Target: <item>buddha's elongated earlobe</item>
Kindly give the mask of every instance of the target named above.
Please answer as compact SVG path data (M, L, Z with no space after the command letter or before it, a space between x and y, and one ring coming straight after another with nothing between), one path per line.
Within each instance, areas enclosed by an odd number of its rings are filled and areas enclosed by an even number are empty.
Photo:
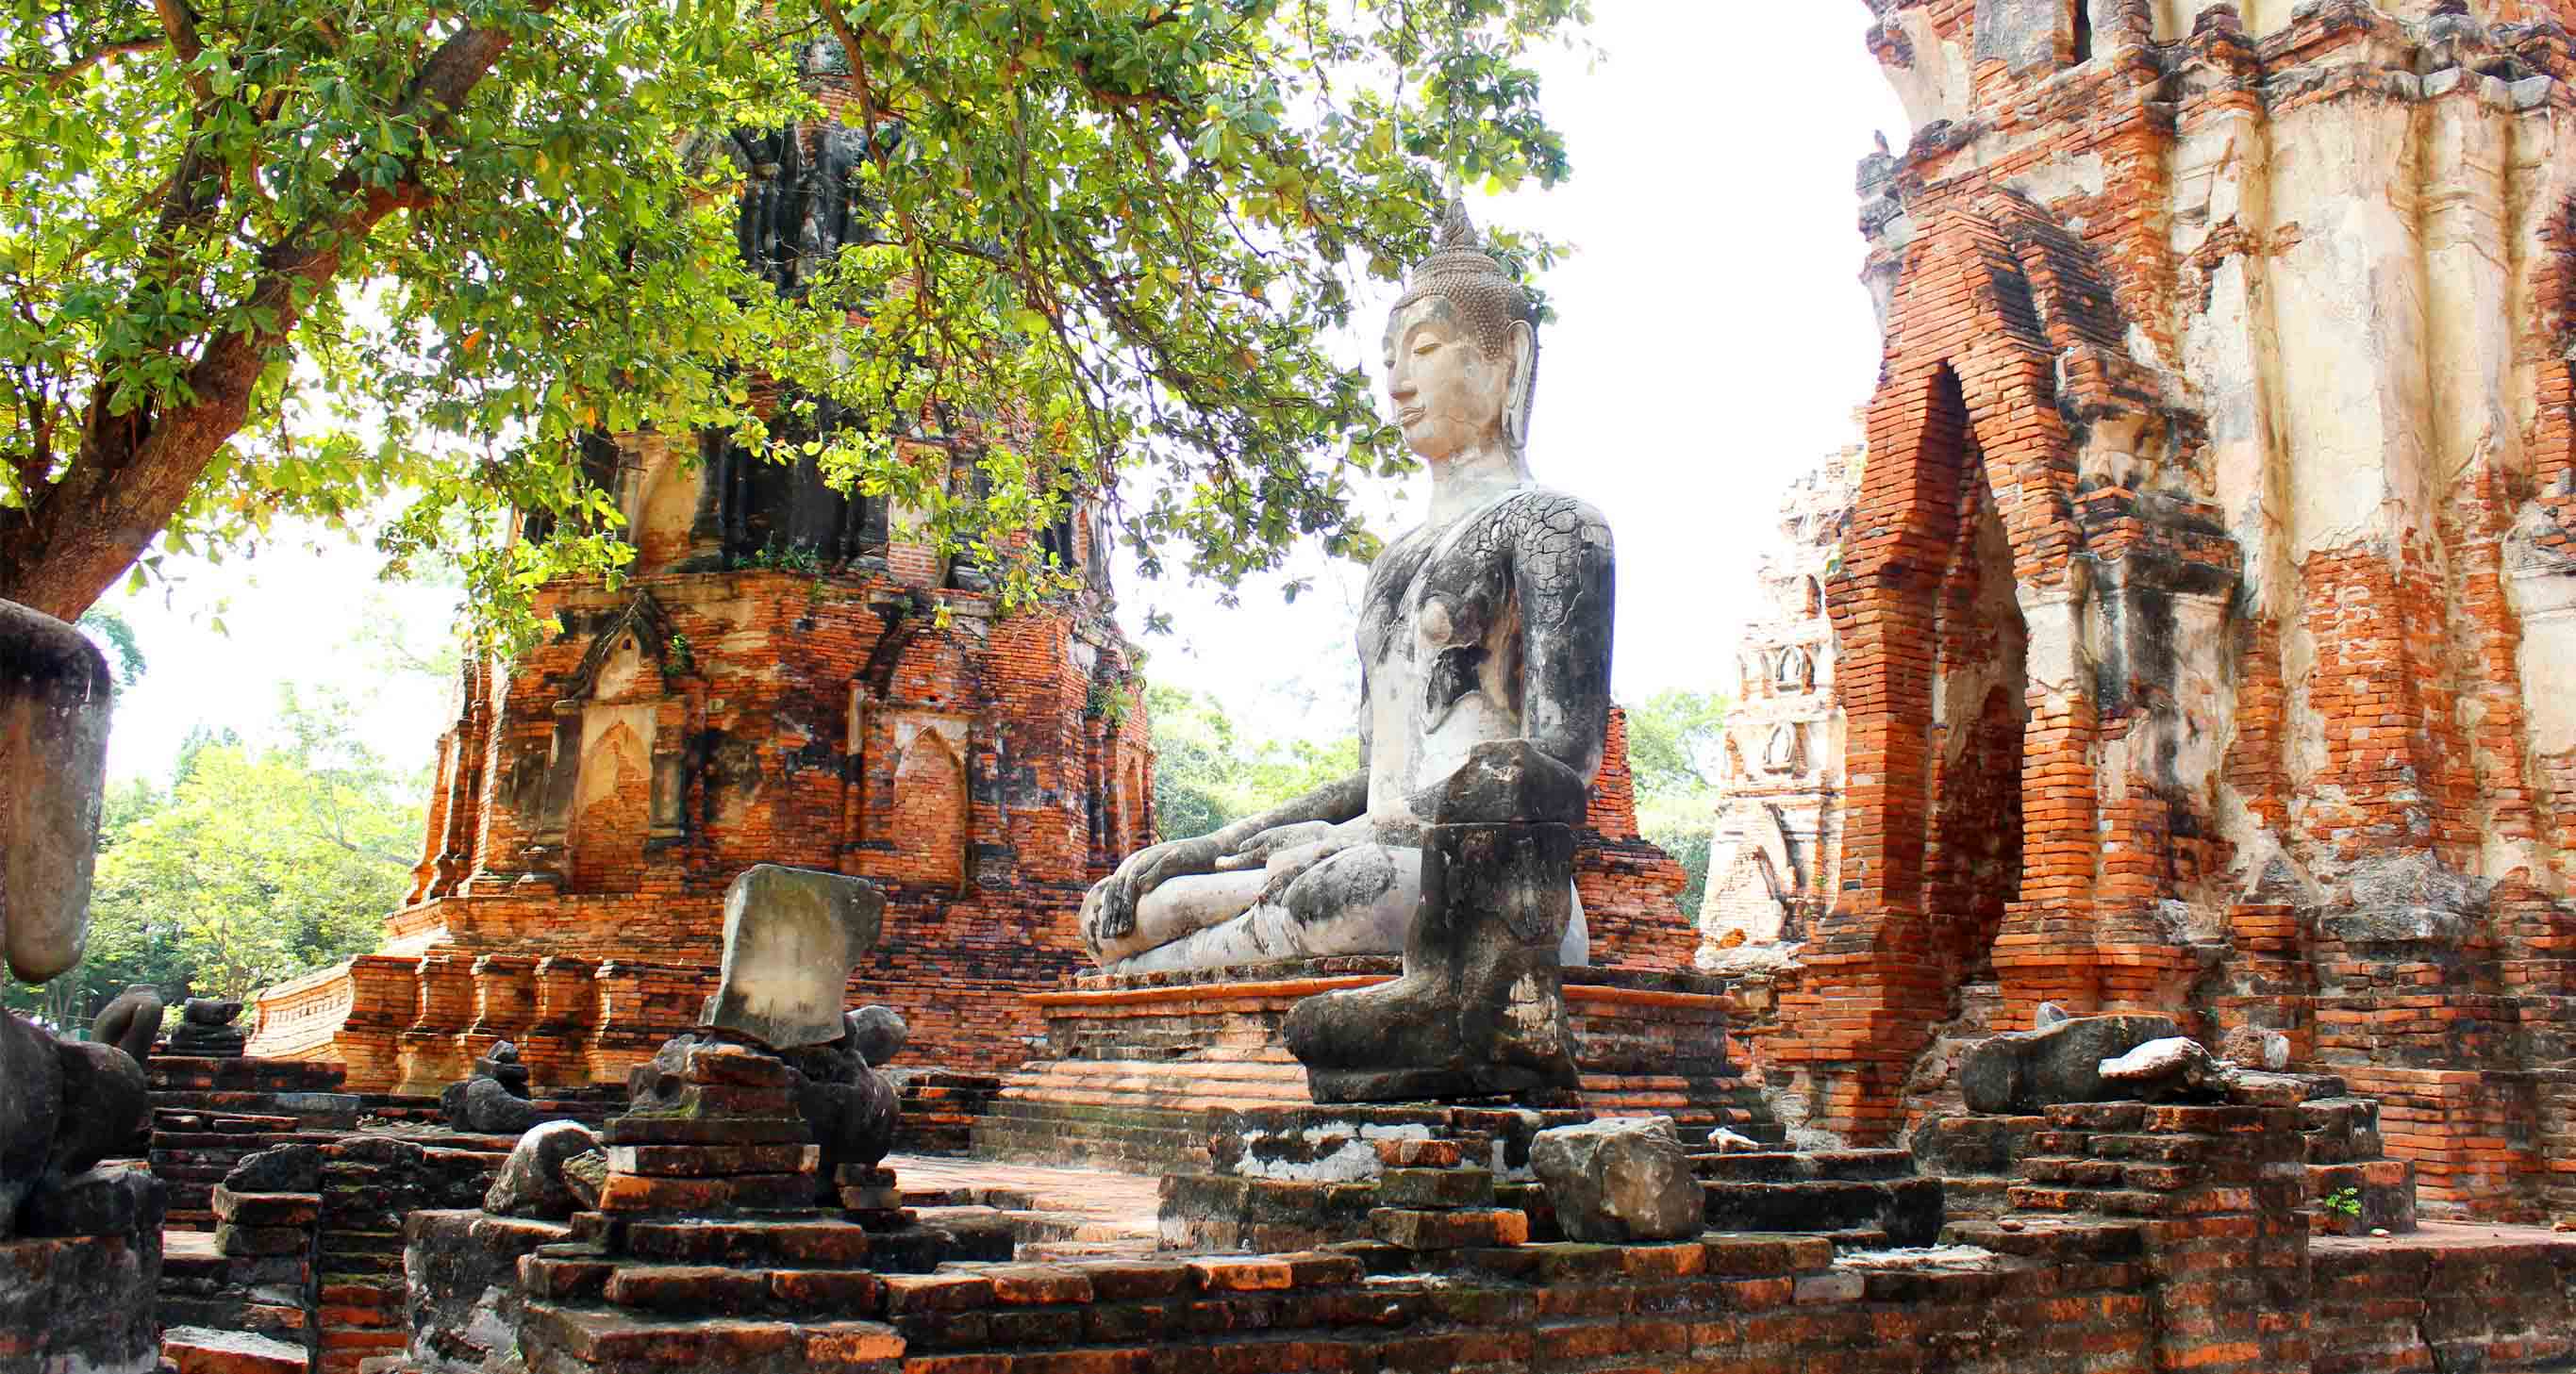
M1514 321L1510 328L1507 360L1512 370L1504 407L1505 439L1515 453L1526 451L1534 393L1537 353L1534 329L1527 321Z

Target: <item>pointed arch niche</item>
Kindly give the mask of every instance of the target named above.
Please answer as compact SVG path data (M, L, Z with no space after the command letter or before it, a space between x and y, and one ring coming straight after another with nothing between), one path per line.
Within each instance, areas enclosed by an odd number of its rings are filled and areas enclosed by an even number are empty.
M1880 384L1870 404L1867 462L1839 566L1824 588L1837 646L1833 674L1846 714L1844 836L1833 908L1813 923L1806 985L1783 998L1780 1058L1819 1117L1855 1143L1886 1141L1902 1129L1904 1081L1964 979L2002 973L2006 945L2041 927L2080 929L2083 938L2044 941L2065 978L2087 978L2095 815L2090 763L2096 723L2076 663L2075 446L2057 397L2061 354L2092 364L2107 355L2092 333L2117 316L2075 241L2018 198L1996 195L1932 216L1905 255L1890 297ZM2051 615L2048 663L2036 663L2031 607Z
M978 731L967 624L938 625L925 605L880 607L891 623L873 655L851 684L851 737L858 755L852 868L865 877L962 897L973 870L969 858L974 826L971 768Z
M666 661L672 628L666 613L649 594L640 592L601 626L554 709L555 727L536 845L561 853L556 868L569 892L626 893L639 886L647 852L684 834L684 782L679 733L662 729L663 708L672 695Z
M965 718L908 711L893 714L888 723L895 753L893 788L886 830L899 844L893 876L900 880L962 894L967 873L966 852L970 837L970 798L966 765L968 732Z

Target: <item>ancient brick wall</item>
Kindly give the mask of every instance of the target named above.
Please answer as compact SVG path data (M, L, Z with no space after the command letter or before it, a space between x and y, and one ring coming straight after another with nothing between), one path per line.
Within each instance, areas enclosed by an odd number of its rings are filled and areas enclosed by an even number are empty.
M2558 1118L2544 1085L2568 1068L2569 810L2576 805L2576 699L2560 687L2576 657L2567 337L2576 106L2567 5L2446 0L2147 4L2132 0L1893 0L1869 38L1915 125L1905 147L1862 164L1866 272L1886 333L1864 479L1828 601L1848 729L1841 889L1776 990L1779 1028L1763 1052L1816 1121L1863 1140L1894 1134L1918 1053L1972 985L1997 989L2000 1027L2022 1026L2042 999L2078 1010L2177 1009L2206 1037L2249 1023L2287 1034L2297 1056L2423 1116L2391 1139L2419 1168L2428 1207L2536 1213L2558 1207L2541 1145Z
M1576 886L1591 937L1591 964L1667 970L1688 969L1696 938L1676 899L1688 880L1680 864L1639 834L1628 762L1626 711L1612 708L1601 764L1590 794L1585 821L1577 836Z

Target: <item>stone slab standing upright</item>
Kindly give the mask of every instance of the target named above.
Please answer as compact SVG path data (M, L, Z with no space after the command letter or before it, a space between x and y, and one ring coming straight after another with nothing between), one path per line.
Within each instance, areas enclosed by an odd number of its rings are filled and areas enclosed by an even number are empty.
M847 982L851 971L878 940L885 901L883 891L871 882L838 874L761 863L739 875L727 890L721 982L703 1012L704 1024L744 1033L780 1050L830 1042L843 1037Z

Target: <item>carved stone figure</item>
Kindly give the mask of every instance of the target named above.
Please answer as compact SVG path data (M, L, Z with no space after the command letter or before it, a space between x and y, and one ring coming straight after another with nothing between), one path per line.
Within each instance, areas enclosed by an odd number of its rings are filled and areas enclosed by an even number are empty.
M0 947L18 978L39 984L71 968L81 956L100 814L111 691L105 660L77 629L28 608L0 601ZM16 1014L0 1013L0 1241L24 1230L57 1235L158 1224L162 1186L137 1171L92 1175L91 1166L130 1143L149 1106L139 1055L147 1054L163 1013L158 995L143 987L119 998L99 1017L92 1042L65 1042Z
M874 1005L846 1013L842 1038L783 1052L793 1073L789 1083L800 1113L821 1149L817 1181L828 1193L841 1166L874 1167L890 1151L900 1119L900 1096L891 1078L879 1070L908 1039L908 1026L893 1009Z
M1584 792L1599 765L1609 709L1613 574L1611 534L1599 514L1579 499L1536 485L1524 455L1538 355L1532 299L1480 248L1462 207L1451 206L1437 250L1416 270L1386 332L1389 393L1408 446L1427 461L1433 480L1428 521L1390 544L1371 569L1357 637L1360 662L1362 772L1204 837L1142 849L1088 894L1082 923L1087 946L1105 969L1128 972L1211 967L1315 956L1402 950L1423 892L1425 829L1436 821L1535 819L1568 824L1581 820ZM1561 813L1535 818L1436 815L1453 779L1480 749L1508 745L1570 779ZM1584 963L1589 943L1569 885L1553 958Z
M244 1009L241 1001L191 997L184 1005L181 1024L173 1030L168 1042L168 1052L175 1056L202 1057L240 1057L248 1038L234 1023Z

